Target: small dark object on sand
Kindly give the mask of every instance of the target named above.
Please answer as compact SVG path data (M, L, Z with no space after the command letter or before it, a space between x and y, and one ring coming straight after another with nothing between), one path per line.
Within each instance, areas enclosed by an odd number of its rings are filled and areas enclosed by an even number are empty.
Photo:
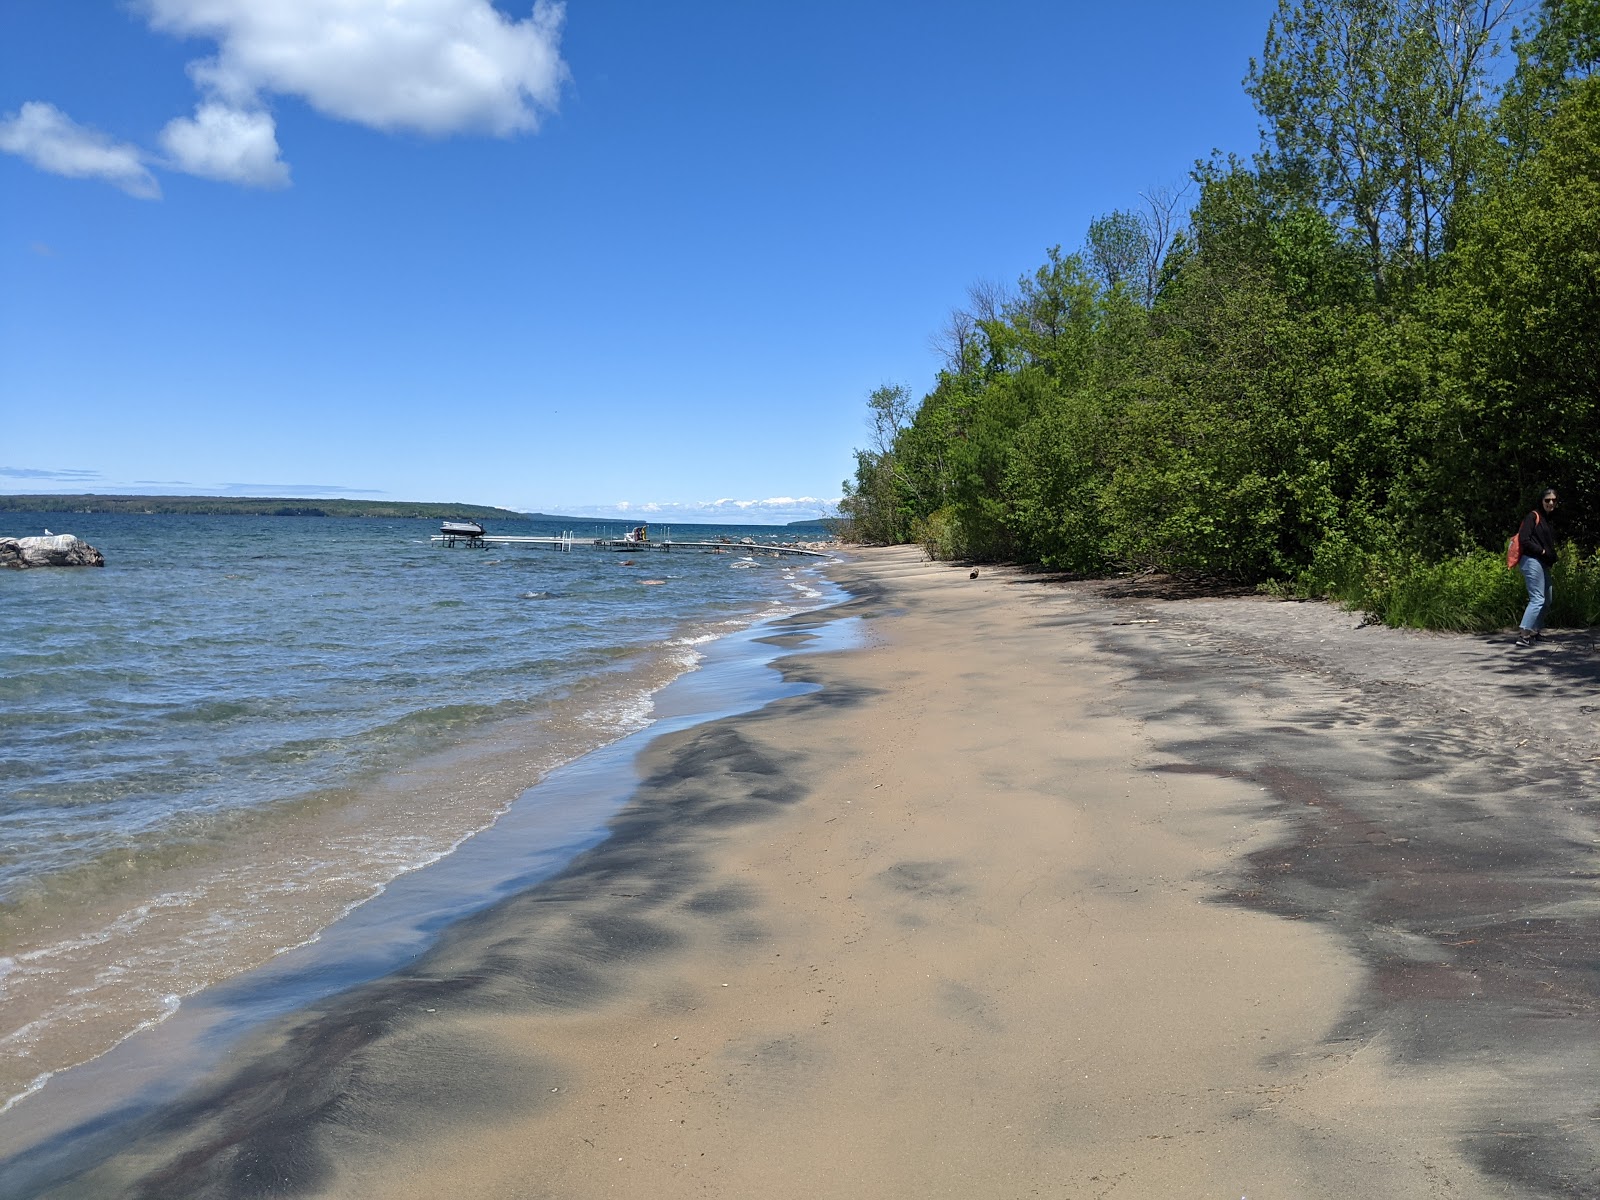
M979 576L979 572L977 569L973 569L969 575L969 579L977 579Z

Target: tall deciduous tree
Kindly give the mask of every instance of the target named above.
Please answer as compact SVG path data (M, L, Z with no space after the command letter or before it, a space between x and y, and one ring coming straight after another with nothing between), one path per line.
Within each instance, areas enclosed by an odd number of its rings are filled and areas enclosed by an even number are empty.
M1450 334L1457 357L1450 374L1452 404L1464 434L1460 448L1443 463L1444 484L1472 518L1479 538L1496 529L1505 517L1496 507L1507 487L1514 493L1558 480L1572 494L1592 498L1568 519L1582 522L1600 491L1600 294L1600 75L1577 81L1541 130L1536 150L1471 205L1449 284L1439 292L1434 321Z
M1489 129L1490 61L1501 48L1517 0L1280 0L1259 61L1252 59L1246 85L1264 119L1264 165L1305 179L1331 209L1357 232L1366 245L1370 272L1380 292L1394 282L1393 276L1424 277L1450 238L1450 211L1480 162Z
M885 383L872 391L868 396L869 418L873 433L874 449L880 454L891 455L898 435L911 421L915 408L910 392L904 385Z
M911 393L903 385L886 383L873 390L868 397L869 423L872 430L872 448L855 452L856 466L854 479L844 481L840 512L851 523L853 536L864 543L894 543L904 540L908 532L907 489L897 464L896 443L915 415Z
M1123 288L1141 304L1149 308L1159 296L1164 258L1182 227L1180 206L1188 188L1158 187L1141 194L1144 205L1141 211L1116 210L1093 220L1088 227L1083 254L1090 273L1106 292Z
M1122 287L1135 289L1143 300L1146 283L1146 265L1149 253L1148 239L1143 224L1137 215L1129 211L1117 210L1091 221L1086 235L1085 252L1092 274L1107 292Z

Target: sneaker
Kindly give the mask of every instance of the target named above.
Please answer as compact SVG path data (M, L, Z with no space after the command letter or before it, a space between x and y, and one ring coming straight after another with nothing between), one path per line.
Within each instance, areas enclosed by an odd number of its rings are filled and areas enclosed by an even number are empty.
M1514 645L1519 648L1529 648L1533 645L1533 641L1526 635L1519 635L1515 641Z

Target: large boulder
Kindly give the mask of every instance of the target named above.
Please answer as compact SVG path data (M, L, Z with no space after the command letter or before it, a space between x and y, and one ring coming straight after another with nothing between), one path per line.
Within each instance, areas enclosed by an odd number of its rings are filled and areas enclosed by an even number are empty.
M102 553L74 535L63 534L38 537L0 538L0 566L19 569L42 566L104 566L105 561Z

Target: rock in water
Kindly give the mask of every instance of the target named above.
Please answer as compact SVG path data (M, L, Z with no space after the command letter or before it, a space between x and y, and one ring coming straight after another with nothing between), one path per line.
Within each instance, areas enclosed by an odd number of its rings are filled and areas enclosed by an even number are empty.
M43 566L104 566L104 555L98 550L70 533L43 537L0 538L0 566L19 569Z

